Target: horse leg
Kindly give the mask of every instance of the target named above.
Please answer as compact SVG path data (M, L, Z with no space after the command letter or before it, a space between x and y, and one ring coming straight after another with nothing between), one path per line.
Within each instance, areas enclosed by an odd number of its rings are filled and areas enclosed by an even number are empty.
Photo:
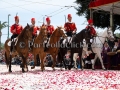
M81 70L83 70L83 65L82 54L82 49L80 49L79 54L80 62Z
M5 56L7 67L9 66L8 71L8 72L12 72L11 67L11 63L12 57L10 53L11 52L6 52L5 50Z
M69 70L71 70L73 62L73 53L71 51L71 61L69 66L68 67Z
M11 67L12 55L10 55L9 58L10 59L9 64L9 72L12 72Z
M62 58L61 63L63 60L63 62L65 69L66 71L67 69L67 67L65 62L65 58L64 57L67 52L65 53L63 53L65 51L63 51L61 56L62 57L61 60Z
M41 65L40 63L41 67L41 70L44 71L45 70L44 65L44 63L45 55L42 54L38 56L41 58Z
M65 69L66 70L67 70L67 66L66 65L65 60L66 59L62 58L63 60L62 59ZM62 57L63 57L63 56L62 55Z
M54 68L56 64L56 54L52 54L53 59L53 63L52 67L55 72L55 68Z
M25 73L23 72L28 71L28 70L26 59L28 58L22 55L22 62L23 60L22 67L22 72Z
M103 70L107 70L106 69L104 66L102 58L100 53L98 53L98 56L100 60L101 64Z
M82 57L81 59L82 67L82 71L84 68L84 63Z
M76 70L77 69L77 65L76 61L77 59L78 53L74 53L73 58L74 62L74 66Z
M36 56L38 55L34 54L34 65L30 68L33 69L34 69L36 64Z
M95 58L93 59L91 59L92 66L92 70L95 70L94 66L97 59L97 55L95 53Z
M62 60L62 55L59 54L59 57L58 57L60 61L60 69L62 72L62 61L63 61L65 60ZM65 63L63 62L64 64L65 66Z

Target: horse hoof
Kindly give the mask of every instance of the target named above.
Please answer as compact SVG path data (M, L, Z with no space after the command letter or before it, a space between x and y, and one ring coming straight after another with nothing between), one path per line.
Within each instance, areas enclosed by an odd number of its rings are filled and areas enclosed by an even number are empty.
M106 71L108 69L104 68L102 69Z
M55 68L53 68L53 71L55 71Z
M75 68L76 70L78 69L76 68Z
M83 68L80 70L83 71Z
M25 73L24 69L22 72L23 73Z
M92 70L95 70L93 67Z
M13 72L11 71L10 69L9 73Z
M31 67L31 69L34 69L36 67Z
M67 67L65 67L65 70L67 70Z
M28 70L28 68L24 68L24 71L27 72Z
M22 69L22 73L24 73L25 72L23 68Z
M71 70L70 66L68 69L69 70Z

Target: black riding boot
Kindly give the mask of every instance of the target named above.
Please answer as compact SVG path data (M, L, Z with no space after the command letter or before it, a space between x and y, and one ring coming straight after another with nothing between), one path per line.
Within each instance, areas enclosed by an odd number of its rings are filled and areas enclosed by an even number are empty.
M44 52L46 52L48 50L47 43L45 43Z
M15 45L14 41L11 41L10 51L13 52L15 51Z
M12 52L13 48L12 44L10 47L10 52Z

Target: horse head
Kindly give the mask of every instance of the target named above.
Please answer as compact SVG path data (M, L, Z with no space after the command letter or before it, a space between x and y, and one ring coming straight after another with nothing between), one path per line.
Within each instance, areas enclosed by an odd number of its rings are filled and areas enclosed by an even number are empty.
M107 29L106 36L109 40L114 40L114 38L115 40L114 35L111 28L110 27Z
M23 29L25 29L26 33L25 33L28 40L32 41L32 36L33 30L33 26L31 27L27 22L27 26Z
M47 27L46 26L42 26L40 29L40 33L39 33L41 37L42 35L42 39L46 40L47 38Z
M83 35L82 33L83 37L87 43L90 43L91 35L91 31L89 30L83 29Z
M54 32L55 36L60 37L66 38L66 34L64 32L64 28L61 26L57 26L57 27Z

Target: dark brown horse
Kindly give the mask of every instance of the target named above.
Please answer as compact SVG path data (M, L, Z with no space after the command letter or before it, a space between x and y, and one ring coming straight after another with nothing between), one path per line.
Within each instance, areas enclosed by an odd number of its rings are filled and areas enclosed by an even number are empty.
M27 63L27 61L26 63L29 51L29 46L28 48L29 44L29 41L33 40L32 39L32 37L33 27L30 27L27 23L27 26L23 29L21 33L17 38L17 42L15 46L15 51L17 52L12 52L11 54L10 50L10 46L8 46L8 41L10 41L10 39L6 40L4 47L5 47L5 55L7 67L9 64L9 72L12 72L11 67L11 62L12 56L17 55L15 54L19 54L20 57L22 57L22 72L25 72L24 68L27 69L28 72Z
M91 36L90 31L89 31L85 29L83 29L83 30L79 32L79 33L74 36L73 36L71 44L74 44L69 46L72 46L70 47L71 53L71 63L69 67L67 68L70 69L72 68L73 58L73 54L75 53L79 53L79 57L81 58L83 48L82 44L83 46L83 39L85 39L87 43L90 43L90 40ZM59 61L61 65L60 65L62 68L62 61L66 70L67 69L64 59L65 54L66 54L68 49L67 48L67 47L62 48L64 47L61 48L61 46L58 54L58 61ZM82 62L80 62L80 63L82 67ZM81 59L80 61L82 61ZM62 41L61 42L62 44Z

